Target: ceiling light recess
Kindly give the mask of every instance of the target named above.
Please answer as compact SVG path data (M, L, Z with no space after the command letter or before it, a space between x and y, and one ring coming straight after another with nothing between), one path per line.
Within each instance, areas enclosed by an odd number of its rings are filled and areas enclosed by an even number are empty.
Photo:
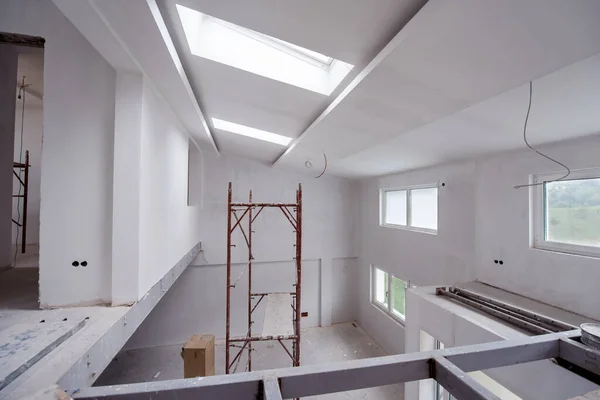
M214 128L249 137L273 143L284 146L286 146L291 142L292 138L266 131L231 122L215 118L211 118Z
M284 41L210 16L190 8L177 4L177 8L190 51L194 55L271 79L325 95L330 95L352 69L352 65L308 49Z

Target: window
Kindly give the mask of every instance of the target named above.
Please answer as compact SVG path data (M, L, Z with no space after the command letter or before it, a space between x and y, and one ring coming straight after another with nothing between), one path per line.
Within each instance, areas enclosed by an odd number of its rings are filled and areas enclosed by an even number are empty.
M394 318L403 322L405 319L405 308L406 288L415 286L390 274L374 266L371 266L372 272L372 303Z
M190 52L194 55L264 77L328 96L335 90L353 68L352 65L317 52L231 23L202 13L196 10L177 4L177 9Z
M437 185L424 186L402 189L385 189L381 190L380 221L381 226L412 230L429 233L437 233L438 225L438 189Z
M561 181L552 181L561 177L563 173L537 175L532 176L532 183L544 183L533 187L531 193L533 218L532 219L533 247L541 249L596 257L600 257L600 169L586 170L573 171L567 180Z
M212 118L213 128L218 129L252 138L274 143L279 145L286 146L291 142L291 138L274 133L258 129L235 123L215 118Z

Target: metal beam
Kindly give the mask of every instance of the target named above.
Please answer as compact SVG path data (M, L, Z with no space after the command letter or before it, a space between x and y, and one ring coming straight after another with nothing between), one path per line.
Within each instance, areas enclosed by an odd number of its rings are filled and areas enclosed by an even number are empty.
M263 400L283 400L277 378L273 377L271 378L267 378L262 381L263 387Z
M118 400L144 398L135 396L152 394L153 399L225 398L230 399L252 399L259 395L259 382L266 379L278 379L283 398L293 398L339 392L413 381L431 378L430 360L443 357L462 371L468 372L518 364L552 358L559 356L559 340L578 337L580 330L513 340L509 340L424 352L372 358L320 365L315 365L210 377L134 384L84 388L74 395L74 399L111 399Z
M482 400L502 400L476 381L466 373L443 357L437 357L430 361L433 368L432 377L450 393L457 399Z
M565 338L559 340L559 357L564 360L583 368L596 375L600 376L600 352L587 346L573 340Z

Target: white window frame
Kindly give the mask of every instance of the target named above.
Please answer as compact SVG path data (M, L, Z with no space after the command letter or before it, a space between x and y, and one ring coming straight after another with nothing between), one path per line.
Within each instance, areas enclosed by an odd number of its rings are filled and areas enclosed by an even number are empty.
M394 302L392 286L392 278L400 279L406 283L406 289L413 287L417 287L411 281L400 278L372 264L370 266L371 270L370 274L371 278L371 304L399 323L404 326L406 317L405 314L401 314L395 311L393 307ZM376 270L382 271L387 277L387 285L385 297L387 305L378 301L376 298Z
M530 183L538 185L530 187L530 210L531 214L530 223L531 230L530 234L531 238L531 247L537 249L591 257L600 257L600 247L580 245L549 241L545 237L545 200L544 191L545 185L541 183L557 180L565 175L564 171L550 173L536 174L530 175ZM600 168L593 168L591 169L573 170L565 181L600 178Z
M430 234L437 235L439 227L439 185L437 184L430 184L402 187L380 189L380 226L390 228L399 229ZM431 189L434 188L438 190L437 194L437 213L436 217L437 221L438 229L431 229L411 226L411 206L412 208L411 193L412 190L427 189ZM397 191L406 191L406 225L392 224L385 222L386 214L385 216L386 204L386 196L387 192L394 192Z

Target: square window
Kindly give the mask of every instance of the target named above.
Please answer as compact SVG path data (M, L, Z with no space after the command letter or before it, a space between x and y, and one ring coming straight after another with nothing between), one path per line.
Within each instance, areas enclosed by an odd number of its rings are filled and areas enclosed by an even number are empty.
M533 224L532 228L534 240L533 244L535 248L596 257L600 256L600 170L588 170L573 171L567 180L555 181L564 174L551 174L537 175L533 177L533 183L540 183L532 187L531 198L532 202L531 209L534 214L532 220Z
M437 185L428 185L409 188L395 189L384 189L380 191L380 226L437 234L438 226L438 189Z

